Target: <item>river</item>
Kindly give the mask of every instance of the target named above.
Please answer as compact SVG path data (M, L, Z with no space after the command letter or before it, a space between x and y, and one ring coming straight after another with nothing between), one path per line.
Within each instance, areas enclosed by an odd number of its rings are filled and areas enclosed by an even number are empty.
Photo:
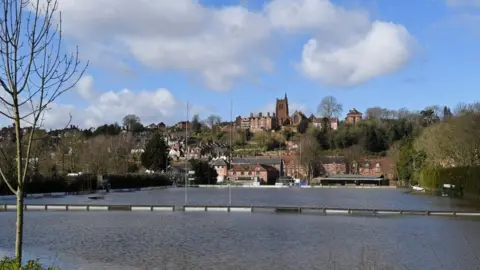
M284 269L480 269L480 218L417 216L368 217L360 216L332 216L255 213L167 212L27 212L25 219L25 250L28 258L40 257L46 263L59 265L67 269ZM430 210L473 209L462 201L442 197L415 195L393 189L257 189L231 188L232 205L285 205L366 208L384 208ZM184 189L165 189L141 192L108 194L104 203L113 204L185 204ZM230 191L226 188L198 188L187 190L188 204L228 204ZM0 252L9 253L14 245L15 212L0 213ZM99 203L99 201L89 201L86 196L68 196L61 198L28 199L26 203ZM0 203L14 203L10 199L2 198Z

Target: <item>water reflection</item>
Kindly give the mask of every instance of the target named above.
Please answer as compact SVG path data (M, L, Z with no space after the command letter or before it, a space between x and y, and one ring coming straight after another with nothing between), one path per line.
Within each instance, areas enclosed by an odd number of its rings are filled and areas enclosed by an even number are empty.
M442 210L475 209L465 201L436 196L414 195L399 189L301 189L297 188L285 189L262 189L232 188L232 205L267 205L290 206L313 206L359 208L370 208L383 209L387 208L412 210ZM68 196L61 198L50 198L26 199L26 203L41 204L55 203L62 204L106 204L159 205L163 204L174 205L184 205L184 188L168 189L126 193L111 193L105 196L105 200L91 200L86 196ZM188 204L210 205L229 204L229 193L227 188L190 188L188 192ZM15 203L12 199L0 198L0 203Z
M89 269L95 265L95 269L166 269L216 269L334 269L329 267L335 264L335 269L350 269L360 266L363 257L374 258L372 263L383 264L399 269L478 269L480 248L479 220L427 217L380 218L374 217L285 215L245 213L139 213L134 212L86 213L33 213L27 213L25 231L25 244L28 249L42 254L42 250L50 254L56 254L60 260ZM15 213L2 213L0 242L4 248L13 248Z
M398 269L478 269L480 249L480 220L428 216L373 217L349 216L288 215L248 213L203 213L109 212L26 212L25 229L25 250L35 257L54 259L65 269L280 269L373 269L360 267L373 264ZM446 198L410 195L398 190L303 189L232 189L232 203L238 205L315 205L335 207L429 209L458 209L461 201ZM183 190L171 189L134 193L108 194L106 202L114 204L183 204ZM189 193L189 202L199 204L224 204L228 202L228 189L191 189ZM0 249L13 250L14 244L15 212L0 213ZM70 196L65 198L28 200L29 203L85 203L89 200L80 196Z

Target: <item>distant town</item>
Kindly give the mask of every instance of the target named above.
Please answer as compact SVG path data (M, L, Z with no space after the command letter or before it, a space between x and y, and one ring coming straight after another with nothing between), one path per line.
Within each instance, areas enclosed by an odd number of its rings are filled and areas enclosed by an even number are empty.
M38 130L37 135L40 139L34 146L34 156L30 161L33 171L42 175L78 173L105 174L150 173L168 173L183 175L191 169L191 160L206 162L216 176L202 182L217 183L228 181L239 183L258 181L264 184L274 184L278 179L287 177L299 181L312 181L316 178L347 174L382 177L396 184L398 179L398 154L392 154L399 146L399 142L415 134L418 130L454 116L449 107L433 106L417 113L404 109L396 111L378 107L370 108L364 114L353 108L348 111L344 119L338 118L344 108L334 97L325 97L319 105L319 116L307 115L300 111L290 112L288 97L286 93L283 98L276 98L275 112L264 114L260 113L247 116L237 116L233 122L224 122L219 116L211 115L202 121L199 115L194 115L191 121L181 121L170 127L163 123L144 125L136 115L126 115L122 124L107 124L94 128L82 130L73 125L59 130ZM144 163L142 156L146 151L154 151L148 146L154 134L159 134L165 142L164 150L149 155L162 159L157 162ZM0 134L2 147L7 152L14 139L13 127L3 127ZM29 128L24 128L24 132L28 132ZM164 146L153 146L160 149Z

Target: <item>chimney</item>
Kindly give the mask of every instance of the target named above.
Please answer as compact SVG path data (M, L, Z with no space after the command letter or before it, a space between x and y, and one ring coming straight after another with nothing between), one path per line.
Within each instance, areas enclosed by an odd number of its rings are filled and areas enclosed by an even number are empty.
M259 112L259 117L262 117L262 112Z
M253 113L250 113L250 117L253 118Z
M267 116L270 117L270 112L269 113L268 111Z

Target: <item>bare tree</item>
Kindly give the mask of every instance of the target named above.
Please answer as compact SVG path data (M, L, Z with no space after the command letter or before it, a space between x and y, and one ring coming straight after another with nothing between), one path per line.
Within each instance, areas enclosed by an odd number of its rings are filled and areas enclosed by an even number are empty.
M321 147L318 143L315 137L310 134L304 134L300 140L299 145L301 149L298 153L299 157L298 157L301 164L305 169L307 178L311 180L316 174L320 170L321 162Z
M329 117L327 118L334 117L339 117L343 110L343 106L339 103L335 97L331 96L327 96L322 99L322 100L317 109L318 113L323 117Z
M368 119L378 119L378 120L382 119L383 115L384 109L381 109L383 108L376 106L378 107L374 107L368 108L365 112L365 117Z
M411 116L411 112L406 108L401 108L397 111L396 115L398 119L406 119L410 117Z
M208 116L206 120L206 124L211 128L213 128L214 125L217 125L221 123L221 117L216 115L215 115L211 114L213 115Z
M480 113L480 102L477 101L469 104L464 103L460 103L456 106L454 110L454 114L458 116L462 115L471 114L476 114Z
M344 149L343 153L344 155L348 173L354 174L358 174L359 164L361 164L364 160L365 154L366 156L366 151L361 146L357 145L354 145L346 149Z
M31 155L32 142L37 128L41 126L46 112L51 104L61 95L73 87L81 77L87 66L81 66L78 55L78 51L72 54L64 54L62 41L61 14L58 10L58 0L0 0L0 6L4 9L0 13L0 115L14 122L16 150L16 172L15 177L9 178L0 170L0 175L17 198L17 214L15 256L18 264L21 264L22 256L23 228L24 184ZM21 129L24 123L29 129Z

